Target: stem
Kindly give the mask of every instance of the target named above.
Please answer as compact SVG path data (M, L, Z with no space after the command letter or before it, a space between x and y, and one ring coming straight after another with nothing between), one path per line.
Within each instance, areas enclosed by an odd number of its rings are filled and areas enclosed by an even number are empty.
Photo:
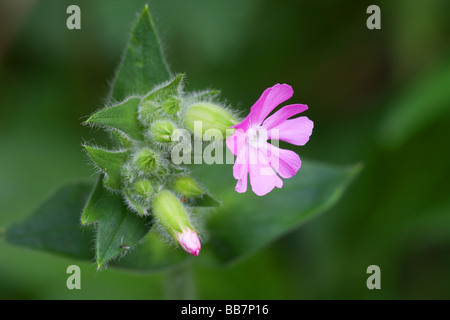
M196 299L196 293L194 277L192 267L192 263L187 263L169 270L165 275L165 282L164 293L165 299L170 300L189 300Z
M6 239L6 228L0 226L0 241L2 241Z

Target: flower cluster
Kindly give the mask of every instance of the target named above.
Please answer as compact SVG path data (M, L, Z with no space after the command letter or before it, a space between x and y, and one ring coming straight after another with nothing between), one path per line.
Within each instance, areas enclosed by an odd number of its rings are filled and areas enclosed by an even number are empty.
M281 188L283 184L282 178L289 178L295 175L301 166L301 160L295 152L279 148L268 141L284 141L297 145L303 145L308 141L313 129L313 122L306 117L291 118L306 110L308 106L300 104L288 105L270 115L278 105L292 97L293 91L291 87L285 84L278 84L266 90L252 107L248 116L239 123L230 111L214 101L215 92L208 92L185 94L182 85L183 75L179 75L142 96L131 96L120 102L100 110L86 120L86 124L99 126L110 132L118 147L114 150L107 150L93 146L85 145L85 149L95 165L103 175L103 186L113 192L121 194L129 209L139 215L147 216L152 215L160 226L188 253L197 256L201 248L198 232L192 222L193 207L218 205L205 188L200 186L190 175L189 171L179 159L190 161L192 148L188 145L199 140L202 147L205 140L215 145L227 137L226 144L236 158L233 169L233 175L237 179L236 192L246 192L248 176L253 191L260 196L265 195L276 187Z
M199 185L190 175L189 171L183 164L172 161L174 151L181 152L190 159L190 148L179 150L175 148L184 138L186 145L192 141L189 133L194 133L194 122L199 121L203 122L203 130L211 129L224 130L236 123L233 115L220 105L212 102L215 92L204 92L189 94L184 93L182 83L183 75L179 75L170 81L159 86L144 96L131 96L123 101L100 110L87 119L86 124L99 126L110 132L119 148L108 150L85 144L85 149L95 165L102 174L104 187L115 193L120 193L130 210L139 215L153 215L159 225L188 253L198 256L200 249L200 242L197 231L192 222L193 208L199 206L214 206L218 204L209 194L207 190ZM179 134L179 132L188 132L188 134Z

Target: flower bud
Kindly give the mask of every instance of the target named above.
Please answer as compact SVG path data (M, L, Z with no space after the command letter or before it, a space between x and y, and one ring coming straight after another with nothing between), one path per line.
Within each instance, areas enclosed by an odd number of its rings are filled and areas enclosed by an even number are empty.
M148 127L155 118L159 113L159 104L157 101L151 100L147 100L142 102L142 104L139 109L138 113L139 117L138 116L139 120L143 126Z
M152 196L153 192L153 187L151 182L147 179L142 179L136 182L134 187L136 194L137 194L145 199L149 199Z
M207 130L212 129L220 130L224 139L226 136L226 131L231 126L237 123L237 122L233 115L226 110L214 104L207 102L199 102L190 106L186 114L185 123L186 127L195 133L195 122L199 122L201 125L202 134L204 134Z
M150 130L152 138L156 141L159 142L171 142L171 138L173 133L176 129L176 125L172 122L168 120L161 120L153 123Z
M156 171L158 169L160 161L159 160L159 155L154 151L150 149L146 148L141 148L134 156L133 161L134 165L138 167L139 170L145 173L152 173Z
M180 109L180 103L181 103L180 99L179 99L175 97L169 97L169 98L165 100L162 104L162 109L168 114L172 115L176 115Z
M173 184L173 189L178 193L188 198L198 197L201 196L204 192L192 178L187 176L183 176L176 179Z
M185 228L182 233L177 233L176 236L177 240L180 245L186 252L195 256L198 256L199 253L201 248L201 244L197 234L195 231L188 228Z
M186 210L181 202L177 197L167 190L163 190L157 194L152 203L153 212L156 218L161 225L180 245L186 252L194 255L198 255L200 248L200 243L197 234L193 229L188 217Z

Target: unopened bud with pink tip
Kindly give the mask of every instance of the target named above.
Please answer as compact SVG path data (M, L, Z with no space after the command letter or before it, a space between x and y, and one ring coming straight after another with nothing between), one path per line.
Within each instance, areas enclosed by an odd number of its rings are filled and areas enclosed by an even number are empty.
M186 252L195 256L198 256L199 253L201 248L201 244L197 234L195 231L188 228L185 228L182 233L177 233L176 236L177 240L180 245Z
M187 212L182 202L173 194L170 191L162 190L154 198L152 206L153 212L159 223L180 245L185 251L195 256L199 254L201 247L200 241L197 234L191 224L188 217Z

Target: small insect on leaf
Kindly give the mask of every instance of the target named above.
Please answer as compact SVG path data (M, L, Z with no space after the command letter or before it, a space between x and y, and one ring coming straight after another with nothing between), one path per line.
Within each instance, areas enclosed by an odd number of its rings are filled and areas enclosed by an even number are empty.
M127 244L123 244L123 237L122 235L120 248L125 250L129 250L130 248Z

